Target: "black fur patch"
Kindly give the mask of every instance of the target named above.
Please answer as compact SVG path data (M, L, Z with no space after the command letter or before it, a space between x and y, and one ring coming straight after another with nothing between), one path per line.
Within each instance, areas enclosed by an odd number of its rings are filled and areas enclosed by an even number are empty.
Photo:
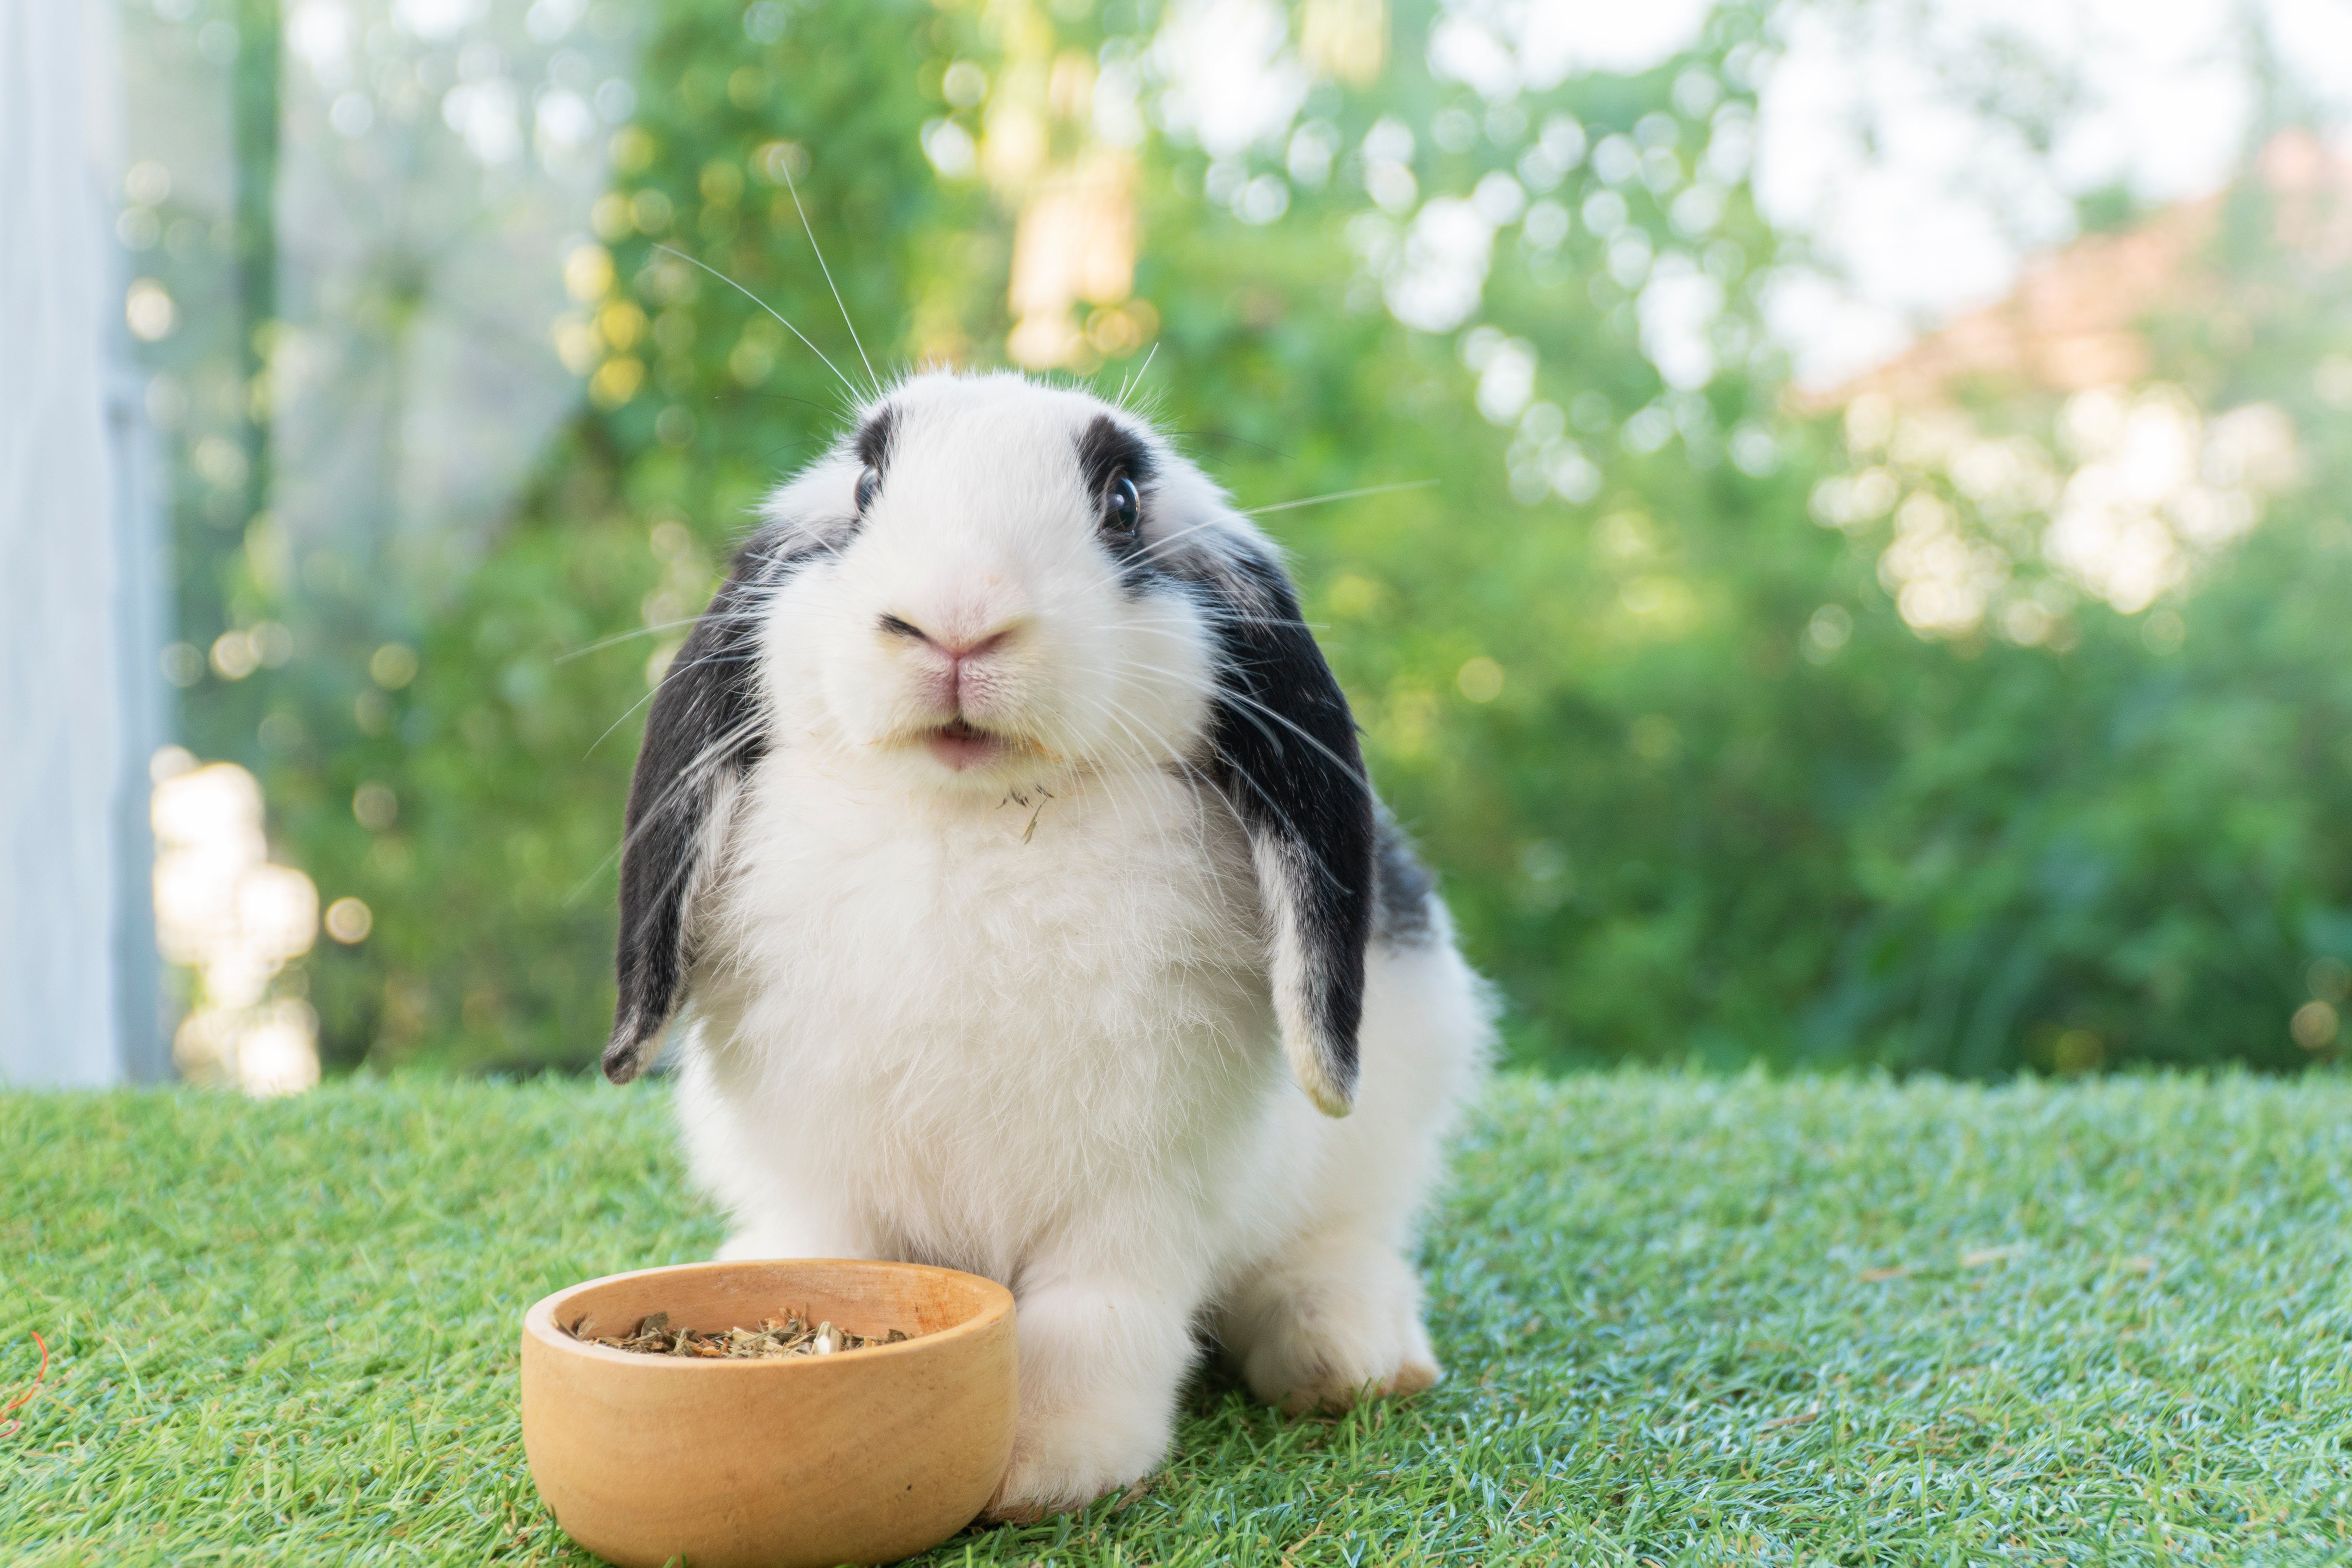
M807 542L785 553L786 531L773 527L754 537L737 555L723 584L669 666L653 701L632 782L620 867L620 927L616 955L618 997L614 1027L602 1061L607 1078L623 1083L638 1074L678 1005L685 975L694 959L688 926L689 899L703 876L704 833L722 783L740 776L763 756L768 742L757 698L757 618L768 595L816 547Z
M875 469L877 473L886 472L898 432L898 416L896 406L886 405L866 418L855 437L855 451L862 465Z
M1429 906L1435 880L1419 858L1412 843L1384 806L1376 811L1374 879L1376 903L1373 938L1388 948L1427 946L1434 931Z
M1246 598L1206 578L1219 639L1220 691L1213 704L1212 773L1255 846L1272 841L1287 881L1289 911L1307 968L1307 1006L1318 1034L1316 1047L1333 1083L1350 1094L1356 1079L1367 949L1373 921L1375 809L1347 700L1303 619L1294 589L1277 563L1252 551L1237 563Z
M1148 444L1108 415L1097 415L1076 440L1082 485L1090 505L1096 509L1098 537L1119 564L1123 584L1129 596L1139 595L1164 574L1147 532L1150 484L1156 468ZM1105 510L1111 485L1122 476L1133 481L1145 506L1138 527L1123 531L1105 526Z
M1077 438L1076 447L1083 487L1091 504L1100 507L1112 481L1122 474L1135 482L1139 491L1147 489L1154 475L1154 462L1148 444L1108 415L1097 415Z

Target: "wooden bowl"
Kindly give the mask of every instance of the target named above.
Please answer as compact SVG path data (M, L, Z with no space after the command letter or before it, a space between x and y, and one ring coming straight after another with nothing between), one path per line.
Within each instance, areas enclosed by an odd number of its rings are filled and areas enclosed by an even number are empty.
M812 1568L889 1563L936 1545L972 1520L988 1501L1008 1461L1017 1407L1013 1298L997 1282L945 1268L866 1261L782 1260L702 1264L641 1270L584 1282L541 1300L523 1319L520 1373L524 1446L536 1486L563 1530L581 1545L623 1568L656 1568L682 1555L693 1568ZM565 1331L587 1317L603 1334L625 1334L658 1310L676 1327L706 1331L756 1325L791 1310L873 1337L903 1329L909 1341L831 1355L768 1360L687 1359L634 1353L583 1342Z

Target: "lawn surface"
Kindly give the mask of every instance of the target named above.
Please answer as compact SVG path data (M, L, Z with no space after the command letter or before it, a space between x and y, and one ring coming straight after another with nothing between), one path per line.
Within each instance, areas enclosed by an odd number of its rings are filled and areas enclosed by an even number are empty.
M2352 1083L2146 1079L2060 1088L1625 1077L1499 1083L1469 1131L1426 1250L1433 1330L1453 1375L1429 1395L1337 1420L1285 1421L1212 1376L1192 1391L1169 1468L1145 1489L1068 1521L964 1534L925 1563L2352 1563ZM0 1404L31 1378L37 1328L56 1352L47 1386L0 1445L0 1563L584 1563L535 1500L519 1446L514 1334L530 1300L584 1276L707 1256L719 1227L681 1183L660 1089L544 1084L353 1083L266 1106L193 1093L0 1097Z

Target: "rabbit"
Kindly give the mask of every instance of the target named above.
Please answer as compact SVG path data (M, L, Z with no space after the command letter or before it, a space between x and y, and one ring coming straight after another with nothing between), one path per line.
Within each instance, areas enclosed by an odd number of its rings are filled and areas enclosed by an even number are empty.
M761 522L657 686L632 784L621 866L617 1014L603 1070L629 1081L678 1022L675 1106L690 1173L732 1218L719 1258L856 1257L945 1264L1004 1282L1015 1294L1020 1398L1014 1447L990 1516L1022 1520L1078 1506L1148 1475L1162 1459L1202 1329L1234 1358L1254 1394L1296 1411L1423 1389L1439 1379L1411 1256L1416 1220L1441 1173L1441 1143L1490 1050L1490 993L1460 954L1432 879L1368 784L1349 710L1272 543L1144 419L1086 393L1012 374L931 371L905 379L861 405L851 433L765 500Z

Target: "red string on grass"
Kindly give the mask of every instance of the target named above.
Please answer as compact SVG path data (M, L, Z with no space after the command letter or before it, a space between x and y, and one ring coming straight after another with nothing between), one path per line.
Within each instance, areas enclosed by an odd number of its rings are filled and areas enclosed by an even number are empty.
M14 1400L5 1406L0 1406L0 1415L5 1415L27 1405L40 1390L44 1383L48 1363L48 1353L45 1340L37 1330L30 1333L40 1352L40 1366L31 1384ZM21 1419L12 1418L0 1423L0 1438L14 1436L22 1426Z

